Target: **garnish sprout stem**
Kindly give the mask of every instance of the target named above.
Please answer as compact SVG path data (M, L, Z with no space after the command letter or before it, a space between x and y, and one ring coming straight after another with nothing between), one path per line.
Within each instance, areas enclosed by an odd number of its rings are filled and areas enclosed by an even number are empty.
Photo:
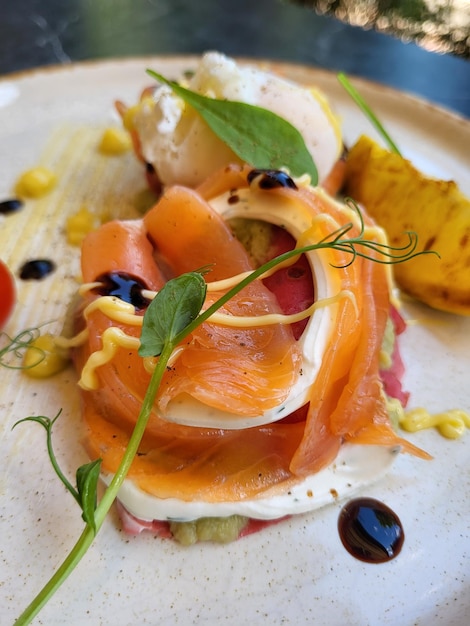
M355 88L344 73L339 73L337 76L338 80L357 105L363 112L383 138L391 152L395 153L400 156L402 156L400 150L375 114L359 92Z
M354 227L352 222L345 224L316 243L294 249L274 258L252 272L201 313L205 295L205 284L200 272L186 274L169 281L149 306L144 318L143 331L147 325L152 328L151 316L156 314L159 319L166 318L163 333L156 345L160 347L152 353L159 357L152 375L133 431L119 466L104 494L77 542L56 572L16 621L16 626L26 626L33 619L71 573L87 551L101 527L126 477L143 437L161 381L174 348L188 335L247 285L277 265L295 256L315 250L331 249L351 254L351 260L344 267L353 263L357 256L384 264L395 264L422 254L436 253L432 251L416 252L417 242L417 233L407 232L408 242L399 248L366 239L364 222L359 208L353 203L360 220L359 234L348 239L347 235ZM165 302L164 290L171 284L176 285L169 311L165 313L153 308L160 294ZM53 463L55 471L77 500L76 491L63 474L57 464ZM48 432L48 451L51 459L55 458L53 453L49 427ZM199 277L189 290L185 280L192 274L192 278ZM27 418L19 421L39 421L44 426L48 419ZM147 316L151 309L151 315L147 324ZM55 420L49 420L50 427Z
M72 572L90 547L102 525L114 501L131 465L145 431L155 398L157 392L169 358L174 346L174 342L168 342L164 347L155 369L152 374L136 424L120 464L110 484L105 491L101 500L95 511L95 519L96 531L88 523L76 543L64 561L51 578L15 622L15 626L25 626L29 624Z

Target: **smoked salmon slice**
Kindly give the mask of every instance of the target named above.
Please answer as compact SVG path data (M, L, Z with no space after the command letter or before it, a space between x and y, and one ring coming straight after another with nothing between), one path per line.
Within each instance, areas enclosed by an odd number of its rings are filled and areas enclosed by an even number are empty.
M298 375L300 364L300 354L290 328L282 325L273 325L256 328L229 328L215 324L205 323L194 332L181 355L164 378L158 398L158 406L163 412L171 399L186 392L208 406L242 415L258 415L268 409L281 404ZM207 283L253 270L245 250L224 221L195 191L181 187L172 187L163 196L158 205L143 218L150 239L169 267L178 275L204 267L208 268ZM222 308L221 312L233 316L257 316L281 311L274 296L260 281L254 281ZM220 292L208 300L216 299L224 292Z
M322 251L339 276L341 289L350 292L354 297L338 299L334 326L323 362L309 393L308 404L296 419L287 419L267 425L235 430L186 426L164 420L166 406L181 394L191 394L207 406L224 408L248 416L281 403L301 368L299 347L290 327L282 325L238 329L205 322L189 337L180 356L165 375L149 425L128 476L141 489L159 498L176 497L186 501L201 499L210 502L250 499L278 486L286 487L332 462L345 441L399 447L426 458L426 454L396 435L390 424L378 368L378 357L390 304L385 266L357 256L352 264L350 256L339 250ZM218 173L195 191L180 187L170 188L142 221L109 223L90 235L83 245L82 266L84 282L92 282L112 271L136 278L148 288L158 290L167 279L192 270L208 268L207 283L252 269L248 256L222 218L206 202L214 195L248 186L248 168L233 166ZM91 457L101 457L103 471L115 473L138 415L150 376L136 352L120 346L112 359L97 369L99 387L82 392L83 412L87 430L86 446ZM268 193L285 195L294 202L300 202L313 219L326 215L343 225L349 215L326 194L310 188L274 188ZM101 310L95 310L87 316L88 340L74 351L75 365L80 372L91 353L100 349L104 330L114 325L133 337L140 337L140 327L109 319ZM262 281L256 281L223 308L227 315L258 315L279 310L279 303ZM329 235L330 223L319 219L318 238ZM100 291L85 291L85 304L98 299ZM210 300L219 294L210 292Z

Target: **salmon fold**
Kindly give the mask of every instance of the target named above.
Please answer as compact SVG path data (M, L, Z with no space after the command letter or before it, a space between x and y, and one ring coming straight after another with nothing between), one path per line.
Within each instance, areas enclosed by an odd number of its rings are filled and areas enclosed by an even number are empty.
M301 273L286 269L287 276L299 278L303 288L286 293L290 283L283 280L255 280L221 308L222 322L207 320L182 342L165 374L143 440L128 476L140 490L155 497L211 502L240 501L283 491L333 462L342 445L366 444L394 447L424 457L428 456L395 433L387 411L387 401L380 376L380 353L390 308L390 284L385 266L372 258L352 257L345 250L332 247L303 256ZM140 411L151 373L137 351L146 304L151 292L158 292L170 278L203 268L209 288L204 308L219 298L236 279L255 269L253 256L238 240L229 222L214 206L213 199L227 193L231 197L250 193L250 168L236 165L216 173L196 190L178 186L168 188L154 207L140 220L109 222L87 236L82 247L83 301L77 314L77 332L86 329L86 340L74 350L74 364L81 377L92 357L107 344L108 353L81 392L87 451L91 458L101 457L103 473L115 473ZM278 242L289 240L292 247L326 239L337 226L353 223L345 237L357 237L361 227L352 211L320 189L303 185L252 190L277 205L291 207L289 216L297 211L308 227L289 234L289 225L279 220L268 230L270 239L262 254L268 259L279 249ZM331 320L321 358L310 385L302 387L302 404L286 414L284 410L303 378L307 346L313 345L315 326L307 319L300 335L290 323L243 324L237 320L286 315L286 301L290 311L304 309L310 298L314 311L328 306ZM317 255L325 269L325 280L334 283L337 297L319 303L319 281L311 255ZM213 427L194 426L173 417L186 411L203 412L215 416ZM121 304L122 292L108 286L120 281L127 286L124 292L138 295ZM367 237L374 238L378 232L372 221L364 215ZM275 415L278 410L281 418L260 424L255 421L261 414ZM229 414L244 427L224 427L224 416Z

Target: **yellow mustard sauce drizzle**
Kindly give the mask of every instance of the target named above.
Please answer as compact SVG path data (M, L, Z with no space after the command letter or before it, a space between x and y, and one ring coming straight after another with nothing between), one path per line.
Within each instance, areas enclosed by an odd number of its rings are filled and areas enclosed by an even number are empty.
M84 310L83 314L86 320L92 312L98 310L105 314L109 319L132 326L142 326L142 316L135 315L135 309L132 305L112 296L103 296L90 303ZM83 344L88 338L88 331L86 328L79 333L71 338L60 336L55 338L56 345L61 348L68 348L77 347ZM100 285L100 283L91 283L82 286L79 291L81 293L85 292Z
M342 290L336 295L314 302L311 306L304 310L294 314L288 314L277 313L255 316L233 316L220 313L215 313L209 318L209 322L225 326L241 327L256 327L274 324L291 324L311 316L316 309L335 304L341 299L345 297L350 299L356 309L358 315L355 295L349 290Z
M62 336L55 337L54 341L58 348L67 349L80 346L87 340L89 333L86 328L73 337L70 338Z
M207 283L207 291L210 292L225 291L235 286L245 278L249 276L253 273L251 270L246 272L240 273L228 278L210 282ZM300 255L287 259L281 263L279 263L274 267L260 275L258 281L269 277L282 268L288 267L296 262ZM142 295L146 295L144 291Z
M129 336L120 329L116 327L110 327L105 330L102 335L102 348L92 353L89 357L82 371L81 377L78 384L82 388L86 390L91 390L99 388L99 381L95 371L98 367L107 363L114 357L120 347L133 350L138 350L140 346L140 339L138 338Z
M127 324L131 326L142 326L143 320L142 316L135 315L135 307L131 304L124 301L114 296L101 296L89 304L84 311L84 316L86 320L92 312L98 310L114 321Z
M384 247L388 245L388 240L386 232L383 228L377 225L364 225L364 231L363 238L372 241L376 241ZM393 271L392 264L385 264L384 267L389 288L390 298L390 302L397 310L401 308L401 304L395 293L395 282L393 276ZM356 210L346 205L334 201L341 214L359 230L361 227L361 221L359 215ZM342 226L329 214L322 214L315 217L312 221L312 226L316 223L321 223L325 224L331 228L332 232ZM323 195L331 202L327 193L321 189L317 189L318 195Z
M168 360L167 365L169 368L173 367L178 358L184 352L185 348L184 346L177 346L173 351ZM152 374L155 368L158 361L158 357L144 357L143 360L144 369L150 374Z
M352 302L357 317L358 312L355 294L349 290L342 290L333 296L319 300L303 311L288 315L277 313L255 316L233 316L218 312L212 315L208 321L216 324L233 327L258 327L273 324L291 324L311 316L316 309L337 304L340 299L347 298ZM111 361L120 347L139 350L140 340L115 327L111 327L105 330L102 336L102 348L91 354L83 369L79 384L83 389L96 389L100 385L95 369ZM135 314L135 309L132 305L112 296L102 296L90 303L83 312L85 318L98 309L111 320L137 327L142 326L143 317ZM328 226L334 231L341 227L329 214L322 214L312 218L310 227L306 229L298 239L296 246L301 247L314 243L319 224ZM208 292L215 292L228 289L237 284L251 272L246 272L223 280L207 283ZM58 344L64 346L76 346L87 339L86 330L71 339L59 338ZM347 207L341 207L343 214L359 228L360 222L357 212ZM384 231L378 227L367 227L366 233L382 242L386 242ZM292 257L268 271L260 278L268 276L276 271L282 266L288 266L296 262L298 257ZM144 366L149 373L154 369L157 359L144 359ZM90 283L81 286L79 293L83 295L100 284ZM179 347L174 351L170 362L175 362L185 348ZM145 296L152 300L157 293L146 289Z
M433 414L423 407L418 407L408 411L402 410L398 415L397 421L400 428L408 432L416 432L427 429L436 428L441 435L449 439L457 439L463 436L470 427L470 414L461 409L450 409ZM407 326L426 325L440 325L441 323L437 321L433 321L416 319L406 319Z
M304 174L299 177L295 177L294 181L297 187L310 187L311 185L311 179L310 175L306 174ZM288 170L287 173L289 174Z
M451 439L456 439L461 437L470 426L470 415L464 411L459 409L453 409L434 414L430 414L425 408L417 408L404 412L399 418L399 424L401 428L409 432L416 432L424 429L435 428L445 437Z
M256 327L274 324L291 324L309 317L319 308L336 304L341 298L349 298L353 305L358 316L356 297L350 290L342 290L335 295L315 302L305 310L294 314L286 315L278 313L256 316L234 316L221 313L215 313L207 320L216 324L233 327ZM139 339L128 335L123 331L115 327L110 327L102 335L102 349L91 354L83 369L79 383L82 388L91 390L98 388L99 382L96 372L97 368L109 362L115 355L119 347L138 350L140 343ZM142 316L135 315L135 309L132 305L112 296L102 296L95 300L86 307L83 313L85 319L94 311L99 310L112 320L134 326L142 326L143 320ZM215 291L235 285L249 272L223 280L208 284L208 291ZM78 345L87 338L86 330L71 339L59 339L60 345L69 347ZM98 285L93 283L82 285L79 291L82 295ZM155 360L145 359L143 364L150 373L155 366ZM170 360L173 364L184 349L178 347L173 353ZM145 295L151 298L155 297L156 293L146 290ZM295 262L295 258L289 260L285 264L289 265ZM280 269L278 265L274 270Z

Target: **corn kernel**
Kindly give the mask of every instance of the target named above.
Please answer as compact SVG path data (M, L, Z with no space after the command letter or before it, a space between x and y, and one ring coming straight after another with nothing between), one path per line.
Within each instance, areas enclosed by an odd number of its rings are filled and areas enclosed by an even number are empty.
M16 194L20 197L38 198L47 194L53 189L56 183L56 178L55 174L45 167L39 166L38 167L28 170L21 175L16 184L15 189Z
M100 225L101 221L83 205L76 213L68 217L65 226L65 231L68 244L79 246L88 233L96 229Z
M129 134L125 130L118 128L107 128L103 133L99 146L99 150L102 154L111 155L119 155L124 153L130 149L132 144Z
M68 360L66 352L55 345L54 338L51 334L44 334L33 340L23 356L23 364L24 372L29 376L33 378L45 378L50 377L61 371L67 366Z

